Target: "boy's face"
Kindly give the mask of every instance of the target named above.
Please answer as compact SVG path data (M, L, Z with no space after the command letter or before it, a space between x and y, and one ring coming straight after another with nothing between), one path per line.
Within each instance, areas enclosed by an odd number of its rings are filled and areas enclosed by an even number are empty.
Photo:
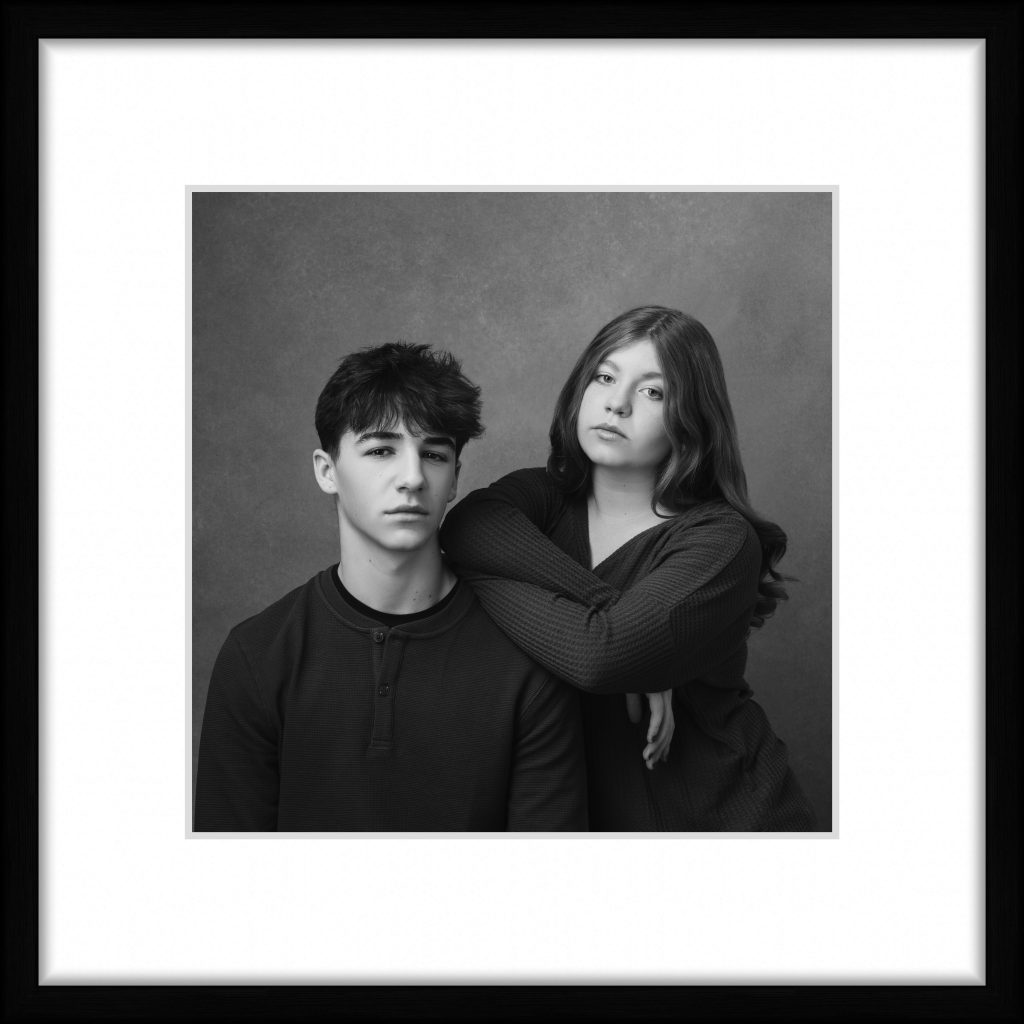
M446 507L456 496L458 469L454 441L451 437L427 435L412 431L403 423L388 430L373 430L357 435L350 431L342 435L337 458L332 460L328 453L318 450L314 455L314 467L318 483L324 492L336 494L342 543L360 543L394 552L412 552L434 542Z

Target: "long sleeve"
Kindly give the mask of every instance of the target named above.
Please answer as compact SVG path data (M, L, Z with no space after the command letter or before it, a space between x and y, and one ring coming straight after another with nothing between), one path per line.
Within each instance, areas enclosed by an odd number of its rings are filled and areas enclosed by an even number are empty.
M578 696L568 687L549 676L521 714L515 747L508 803L508 831L586 831L587 825L586 774Z
M231 633L221 649L212 674L203 721L197 770L194 831L276 831L277 816L279 781L276 731L259 691L257 682L236 637Z
M666 678L678 684L701 675L736 651L746 637L755 600L762 553L755 533L740 515L721 505L665 524L665 537L654 569L620 594L549 541L535 520L546 513L537 501L526 511L512 503L523 498L525 474L515 474L521 495L515 496L508 476L485 494L472 494L445 539L461 574L471 582L483 606L514 642L555 675L590 693L664 690Z
M618 592L552 542L548 536L555 519L564 508L564 500L549 480L544 469L533 468L512 472L488 487L473 491L450 510L441 527L441 543L451 560L459 566L478 573L512 579L571 596L588 604L606 603L618 596Z

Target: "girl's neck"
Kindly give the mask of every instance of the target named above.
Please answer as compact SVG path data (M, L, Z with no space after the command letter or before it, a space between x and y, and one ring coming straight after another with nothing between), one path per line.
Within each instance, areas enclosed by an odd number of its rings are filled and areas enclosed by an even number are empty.
M652 470L638 469L614 468L594 465L591 471L590 509L601 518L625 520L640 517L649 517L653 514L651 504L655 480Z

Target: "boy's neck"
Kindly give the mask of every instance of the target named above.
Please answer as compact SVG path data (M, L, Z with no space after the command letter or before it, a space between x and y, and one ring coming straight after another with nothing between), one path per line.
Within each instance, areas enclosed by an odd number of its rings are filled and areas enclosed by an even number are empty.
M379 549L368 550L357 544L346 544L343 540L338 572L342 585L356 599L371 608L389 614L410 614L428 609L444 598L456 582L456 577L444 562L437 543L412 552L395 552Z

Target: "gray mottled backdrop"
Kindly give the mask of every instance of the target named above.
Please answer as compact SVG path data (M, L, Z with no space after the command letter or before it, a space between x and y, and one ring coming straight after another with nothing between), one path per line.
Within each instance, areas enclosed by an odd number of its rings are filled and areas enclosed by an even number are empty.
M311 474L316 396L341 356L354 349L398 339L450 348L483 391L486 434L464 450L461 494L518 467L543 464L550 416L557 393L580 350L602 324L628 308L648 303L679 307L703 320L721 349L754 506L789 532L790 547L782 569L797 578L787 603L751 642L747 679L791 753L792 762L827 831L831 826L831 195L814 193L195 193L193 205L193 770L209 674L226 631L337 559L337 527L331 502L318 489Z

